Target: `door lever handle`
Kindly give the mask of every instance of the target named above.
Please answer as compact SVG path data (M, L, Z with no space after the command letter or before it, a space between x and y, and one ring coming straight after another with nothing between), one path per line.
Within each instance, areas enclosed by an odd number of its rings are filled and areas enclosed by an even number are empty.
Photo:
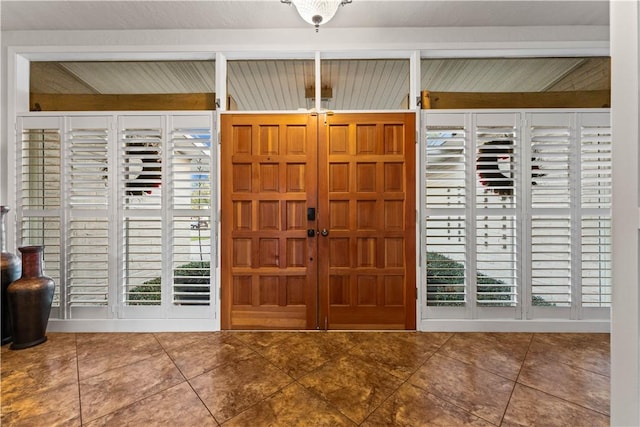
M329 232L325 227L325 229L321 229L323 230L319 233L323 236L327 236L329 233Z

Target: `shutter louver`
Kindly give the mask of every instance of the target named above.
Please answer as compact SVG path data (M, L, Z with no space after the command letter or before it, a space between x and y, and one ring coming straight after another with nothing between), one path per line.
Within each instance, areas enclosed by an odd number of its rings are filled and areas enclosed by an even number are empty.
M464 208L466 204L466 196L465 133L464 128L428 127L426 137L426 190L427 204L429 208Z
M68 302L70 306L103 306L108 304L108 288L109 278L108 273L109 221L105 218L78 218L71 220L69 228L68 248L69 254L67 264L69 270L67 284L69 295Z
M123 160L122 167L123 173L124 201L125 209L161 209L161 193L160 188L162 181L162 128L125 128L121 133L121 140L123 152Z
M532 285L532 304L539 306L551 305L556 306L569 306L571 302L571 217L545 216L533 216L531 222L531 231Z
M476 167L478 178L476 188L476 207L481 208L506 208L515 206L516 181L517 173L517 160L519 156L516 143L516 128L505 126L478 126L476 130Z
M466 302L466 242L464 217L453 217L429 217L426 223L427 255L427 271L426 275L427 285L427 306L463 306Z
M124 285L125 293L124 300L127 305L161 305L162 273L162 223L160 218L150 217L137 217L135 218L126 218L124 222Z
M530 130L532 156L531 163L531 178L532 208L570 208L570 183L569 179L570 143L570 127L555 127L533 126Z
M59 217L39 216L31 216L22 218L21 225L21 246L39 245L44 246L43 255L43 274L52 278L55 283L55 288L53 302L53 307L59 307L61 303L60 284L61 286L61 250L60 221Z
M92 209L97 208L106 208L108 201L108 147L107 143L108 129L72 129L69 133L69 141L68 146L70 154L69 164L70 170L70 182L69 203L72 208Z
M59 208L61 200L60 194L61 190L61 165L60 148L61 138L59 129L24 129L22 133L21 168L21 183L22 187L21 198L22 209L50 209Z
M515 217L511 215L487 215L477 217L476 225L477 229L476 245L477 285L477 305L482 306L509 306L515 304L516 300L516 238L516 224Z

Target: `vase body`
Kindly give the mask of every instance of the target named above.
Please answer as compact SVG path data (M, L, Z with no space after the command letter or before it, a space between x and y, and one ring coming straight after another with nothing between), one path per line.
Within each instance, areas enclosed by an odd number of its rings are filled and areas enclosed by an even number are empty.
M42 274L43 246L27 246L18 248L22 255L22 277L9 285L8 290L9 311L13 329L11 349L21 349L30 347L46 342L46 329L53 299L55 285L52 279Z
M16 255L7 251L6 246L5 214L10 210L5 206L0 206L0 222L1 226L0 235L1 261L1 291L0 295L1 323L1 344L3 345L12 341L12 333L11 318L9 314L7 287L14 281L18 280L21 274L21 269L20 258Z

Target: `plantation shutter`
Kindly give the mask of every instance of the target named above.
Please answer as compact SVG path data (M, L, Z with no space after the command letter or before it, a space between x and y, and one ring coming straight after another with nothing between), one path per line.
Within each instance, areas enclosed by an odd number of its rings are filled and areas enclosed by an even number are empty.
M476 298L478 307L498 307L515 306L517 294L517 258L519 254L516 224L516 201L520 199L519 176L519 165L521 146L518 131L518 115L512 113L492 114L477 114L475 118L475 186L476 190L475 205L475 238Z
M62 120L57 117L20 117L17 122L17 130L18 144L16 157L18 178L16 215L20 222L18 233L18 246L39 245L44 246L43 259L43 272L54 280L56 284L51 316L57 317L61 314L60 307L64 305L64 294L60 292L60 285L63 278L61 267L62 262L60 229L61 225L61 203L62 169L61 148L63 127Z
M112 126L112 118L107 116L95 117L80 117L67 118L67 131L65 144L66 162L66 201L67 233L66 259L67 276L66 285L68 304L71 318L86 317L103 317L108 315L109 289L109 235L110 229L109 212L111 180L111 166L109 160L109 142Z
M609 309L611 302L611 235L612 151L611 130L608 114L592 113L583 115L580 122L581 148L581 190L580 194L581 214L581 280L581 304L584 309Z
M121 217L120 240L120 256L123 281L121 293L124 304L124 317L152 317L161 316L162 291L165 281L163 273L163 207L165 203L162 192L164 181L164 160L166 131L161 115L119 116L118 121L119 195Z
M466 225L467 211L467 144L468 132L466 128L464 114L444 114L429 117L425 127L425 142L423 149L425 168L424 182L426 219L425 223L426 265L426 305L432 307L463 307L467 302L467 229Z
M531 201L529 209L531 241L531 303L535 310L541 311L540 307L551 306L556 308L570 308L572 303L572 278L574 274L573 231L574 217L571 208L575 200L577 177L576 141L573 122L574 114L550 113L530 114L528 121L531 152ZM568 310L562 317L569 317Z
M213 176L214 172L212 138L211 132L212 126L210 114L200 116L174 116L170 118L170 166L171 216L170 220L171 238L171 302L176 311L181 306L209 306L211 293L211 268L213 241Z
M611 297L611 135L608 112L588 110L557 110L493 111L484 110L476 112L423 111L424 135L422 144L424 221L423 234L423 276L425 284L423 318L514 319L603 319L608 317Z
M212 295L212 261L216 256L215 248L216 212L215 150L212 141L214 118L212 112L134 113L123 114L106 113L93 115L78 113L56 116L28 113L18 118L16 160L17 172L16 213L19 223L18 245L44 245L44 270L57 283L51 318L70 319L184 319L214 319Z

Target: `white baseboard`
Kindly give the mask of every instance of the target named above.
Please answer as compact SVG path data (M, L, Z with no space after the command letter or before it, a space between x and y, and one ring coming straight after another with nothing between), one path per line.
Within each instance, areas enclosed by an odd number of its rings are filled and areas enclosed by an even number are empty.
M418 322L418 330L428 332L529 332L552 333L610 333L610 320L508 320L504 319L498 320L481 320L451 319L424 319Z
M49 319L47 332L154 332L206 332L219 330L214 319L68 319L64 320L58 319Z

